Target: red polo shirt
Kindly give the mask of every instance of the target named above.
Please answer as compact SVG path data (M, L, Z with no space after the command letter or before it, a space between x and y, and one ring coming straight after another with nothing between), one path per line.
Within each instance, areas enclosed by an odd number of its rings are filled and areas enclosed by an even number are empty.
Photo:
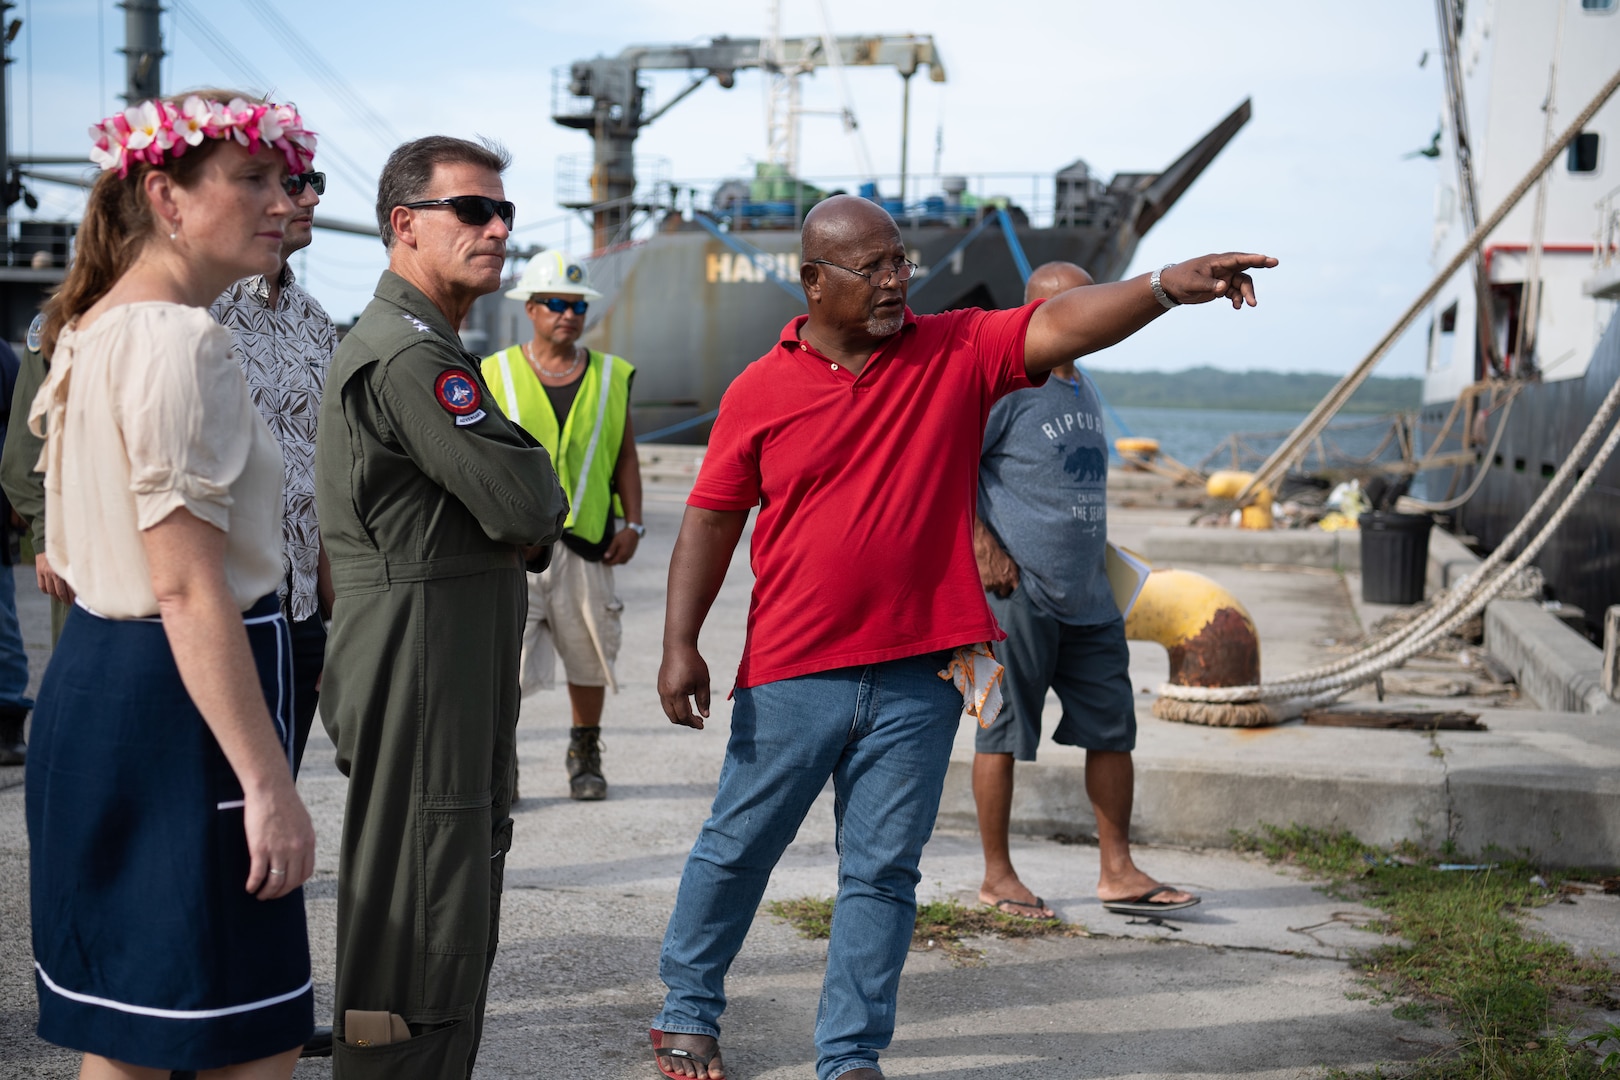
M967 309L919 317L906 310L904 326L871 357L857 377L799 339L806 315L789 322L773 350L747 367L725 392L689 505L719 512L760 508L752 538L751 561L756 578L737 686L747 687L824 670L870 664L1004 637L986 605L972 550L980 444L991 406L1007 393L1033 385L1024 368L1024 336L1037 303L1004 312Z

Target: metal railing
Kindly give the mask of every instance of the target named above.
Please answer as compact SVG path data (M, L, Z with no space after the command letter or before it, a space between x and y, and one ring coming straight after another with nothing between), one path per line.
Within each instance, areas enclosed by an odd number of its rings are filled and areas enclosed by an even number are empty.
M587 215L610 204L593 203L593 179L598 162L592 152L560 154L555 161L555 198L560 207L582 208ZM657 155L636 155L634 161L635 183L635 202L655 202L671 184L672 168L669 158Z
M593 97L577 95L572 92L572 65L561 65L551 69L551 116L556 117L564 117L581 119L593 117L595 110L595 103Z

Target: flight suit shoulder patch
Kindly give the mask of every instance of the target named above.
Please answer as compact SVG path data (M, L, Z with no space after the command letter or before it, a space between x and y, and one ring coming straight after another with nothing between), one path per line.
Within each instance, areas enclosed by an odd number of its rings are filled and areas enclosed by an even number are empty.
M26 350L37 352L40 350L45 320L44 314L40 313L35 316L28 328L26 336Z
M482 408L482 395L476 381L466 372L456 368L451 368L439 373L434 384L435 395L440 405L454 417L456 426L466 426L476 423L485 417L486 413Z

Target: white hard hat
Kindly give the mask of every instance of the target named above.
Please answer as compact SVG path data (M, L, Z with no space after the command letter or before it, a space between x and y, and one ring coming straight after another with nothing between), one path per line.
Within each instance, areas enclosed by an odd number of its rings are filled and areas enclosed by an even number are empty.
M572 256L559 250L547 250L536 255L529 262L515 287L504 294L508 298L527 302L535 294L573 295L589 300L601 298L602 294L591 288L584 265Z

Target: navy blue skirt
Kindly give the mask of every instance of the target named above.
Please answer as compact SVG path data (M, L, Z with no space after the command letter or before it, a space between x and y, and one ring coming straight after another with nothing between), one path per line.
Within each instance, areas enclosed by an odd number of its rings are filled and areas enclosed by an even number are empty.
M38 1035L51 1043L141 1066L182 1070L217 1068L278 1054L303 1044L313 1031L313 991L302 890L272 901L259 901L244 890L249 870L241 786L180 679L161 620L107 620L76 606L69 615L38 694L26 768L26 811L30 848L32 935L40 1013ZM287 625L272 594L244 615L259 680L292 767L292 653Z

